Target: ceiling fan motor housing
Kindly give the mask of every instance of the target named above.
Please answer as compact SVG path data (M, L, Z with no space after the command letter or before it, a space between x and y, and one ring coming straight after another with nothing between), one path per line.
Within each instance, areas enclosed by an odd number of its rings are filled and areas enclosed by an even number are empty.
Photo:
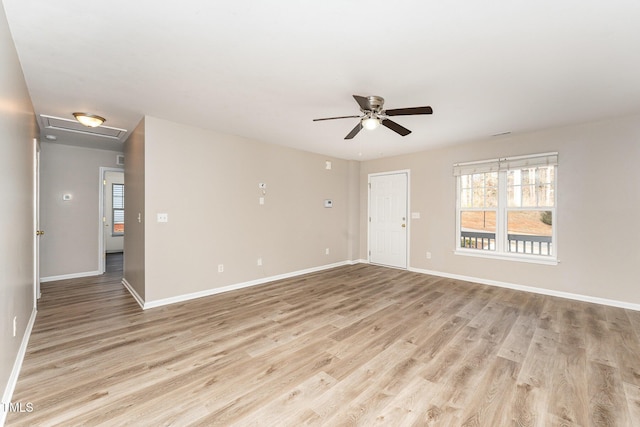
M372 111L376 113L381 113L382 111L383 106L384 102L384 98L383 98L379 96L369 96L368 99L371 110Z

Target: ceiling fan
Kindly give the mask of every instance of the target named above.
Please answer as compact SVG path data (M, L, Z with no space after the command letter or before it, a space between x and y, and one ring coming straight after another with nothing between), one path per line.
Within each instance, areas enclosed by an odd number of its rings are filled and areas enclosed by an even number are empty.
M360 118L359 122L344 139L350 139L354 138L362 128L370 130L377 128L381 124L404 137L412 132L387 117L393 116L433 114L431 106L404 108L388 110L383 110L384 98L377 96L368 96L368 97L353 95L353 97L359 105L362 115L343 116L315 119L312 121L318 121L351 118Z

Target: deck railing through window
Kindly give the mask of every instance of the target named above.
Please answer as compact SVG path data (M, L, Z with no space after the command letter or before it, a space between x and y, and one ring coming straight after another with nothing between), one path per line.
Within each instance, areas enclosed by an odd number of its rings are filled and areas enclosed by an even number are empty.
M464 248L480 249L485 250L495 250L495 233L462 231L461 234L461 247Z
M547 236L512 234L508 234L508 252L542 255L552 255L552 236ZM460 244L461 248L467 248L485 250L495 250L495 233L485 232L465 231L461 231L461 240Z

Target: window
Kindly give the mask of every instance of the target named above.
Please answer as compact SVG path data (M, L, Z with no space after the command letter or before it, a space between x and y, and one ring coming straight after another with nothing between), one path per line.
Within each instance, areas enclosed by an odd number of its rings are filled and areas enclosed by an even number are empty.
M124 234L124 184L112 184L112 235L115 236Z
M456 164L453 171L457 181L456 237L457 241L456 253L555 263L556 257L555 237L557 153L495 159L486 161Z

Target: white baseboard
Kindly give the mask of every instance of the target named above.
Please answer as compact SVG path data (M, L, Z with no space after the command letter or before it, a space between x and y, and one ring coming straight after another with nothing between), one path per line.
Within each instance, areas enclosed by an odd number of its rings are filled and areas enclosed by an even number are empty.
M101 275L102 273L96 270L97 271L82 272L63 275L43 277L39 278L41 283L54 281L72 279L86 277Z
M124 286L129 292L140 306L140 307L144 309L145 308L144 304L144 300L128 282L127 280L123 278L122 283Z
M148 309L185 301L217 294L263 284L270 282L294 277L302 275L325 270L347 265L352 265L358 263L357 261L344 261L335 263L287 273L258 279L217 288L208 289L203 291L180 295L173 297L146 302L141 300L136 299L141 305L143 309ZM133 290L128 288L136 298Z
M493 286L512 289L522 291L574 300L610 306L638 311L640 311L640 304L636 304L627 302L596 297L548 289L515 284L487 279L428 270L413 268L409 267L408 270L414 272L465 281L478 283Z
M37 310L34 306L31 315L23 336L22 341L15 359L13 367L2 398L2 409L0 412L0 426L4 425L13 394L20 372L32 330L36 319Z
M138 304L144 309L148 309L185 301L271 282L347 265L364 264L369 264L369 260L363 259L345 261L336 263L254 280L218 288L214 288L203 291L152 301L145 302L130 285L123 279L122 283L132 295ZM443 272L409 267L408 271L442 277L511 289L545 295L598 304L633 310L640 311L640 305L623 301L601 298L578 294L499 281Z

